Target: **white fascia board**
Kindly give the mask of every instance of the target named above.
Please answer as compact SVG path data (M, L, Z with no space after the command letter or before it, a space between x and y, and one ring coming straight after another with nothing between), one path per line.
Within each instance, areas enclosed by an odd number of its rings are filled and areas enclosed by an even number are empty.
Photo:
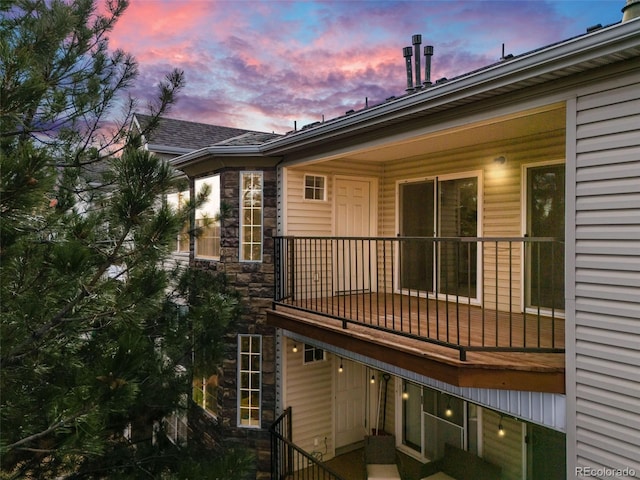
M182 155L194 150L186 148L170 146L158 144L147 143L146 146L147 150L159 153L171 154Z
M239 156L256 155L261 156L263 152L259 146L255 145L240 146L228 145L222 146L210 146L195 150L175 158L169 162L176 168L181 168L186 166L193 162L208 156Z
M543 77L553 72L558 72L559 76L567 76L576 73L576 69L587 70L594 67L591 62L626 50L640 48L640 18L634 20L604 28L593 33L560 43L495 65L479 71L418 92L329 121L305 131L301 131L272 141L265 145L264 151L271 153L280 153L341 134L371 127L387 121L450 104L478 95L484 98L493 91L499 94L498 89L524 81L528 87L533 83L543 83L549 80Z

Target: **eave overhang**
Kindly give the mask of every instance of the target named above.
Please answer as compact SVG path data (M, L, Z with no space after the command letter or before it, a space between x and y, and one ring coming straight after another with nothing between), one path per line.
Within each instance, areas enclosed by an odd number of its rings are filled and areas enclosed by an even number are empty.
M193 151L171 160L171 165L191 176L196 176L202 173L218 170L224 168L265 168L274 167L280 162L281 158L276 156L269 156L262 153L260 145L237 146L231 145L214 145Z

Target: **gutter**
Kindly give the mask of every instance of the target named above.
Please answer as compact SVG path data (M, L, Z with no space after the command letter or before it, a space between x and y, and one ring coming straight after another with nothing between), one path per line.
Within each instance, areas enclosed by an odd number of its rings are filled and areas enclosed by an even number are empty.
M160 153L181 155L193 151L192 149L181 147L177 147L157 144L147 143L147 148L148 150Z
M243 146L223 145L211 145L213 146L206 147L196 150L192 150L185 154L171 160L170 162L174 167L179 168L183 167L189 164L193 161L204 157L215 156L233 157L252 156L265 156L263 151L260 145L247 145Z

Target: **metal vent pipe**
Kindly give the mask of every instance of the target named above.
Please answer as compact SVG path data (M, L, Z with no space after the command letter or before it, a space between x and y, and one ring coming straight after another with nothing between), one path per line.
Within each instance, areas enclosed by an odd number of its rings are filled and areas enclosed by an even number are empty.
M415 85L418 90L422 86L421 79L421 61L420 48L422 41L422 37L419 33L412 36L412 43L414 47L415 76Z
M429 87L432 83L430 79L431 77L431 58L433 55L434 47L429 45L424 47L425 63L425 78L424 85Z
M407 78L407 91L412 91L414 87L413 86L412 62L411 59L413 50L411 46L403 47L403 54L405 58Z
M640 17L640 0L627 0L625 5L622 9L623 15L622 22L625 22L635 18Z

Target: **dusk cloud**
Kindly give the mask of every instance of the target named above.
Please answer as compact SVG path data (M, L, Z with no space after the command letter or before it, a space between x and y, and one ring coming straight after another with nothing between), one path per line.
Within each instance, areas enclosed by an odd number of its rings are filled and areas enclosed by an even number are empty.
M435 46L432 79L456 76L495 62L500 58L503 43L506 53L518 54L583 33L587 27L599 23L605 25L619 21L624 0L446 1L299 1L235 1L192 0L188 1L134 0L110 36L110 46L131 52L139 62L141 74L133 93L144 99L154 91L153 87L173 68L184 70L187 84L169 116L242 128L283 133L292 129L295 120L298 126L344 114L346 110L362 108L366 101L379 103L389 96L403 94L406 81L402 47L410 45L412 34L422 33L423 43Z

